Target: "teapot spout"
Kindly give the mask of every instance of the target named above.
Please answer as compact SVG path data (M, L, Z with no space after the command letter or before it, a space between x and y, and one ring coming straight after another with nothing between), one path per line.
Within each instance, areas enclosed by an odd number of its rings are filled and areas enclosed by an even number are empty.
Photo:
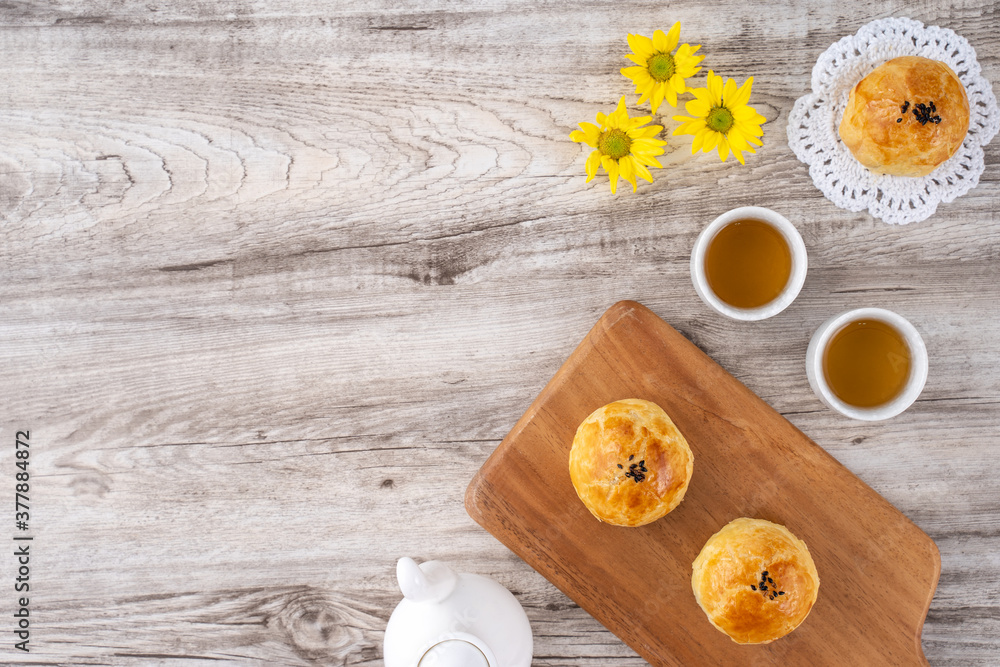
M412 559L408 557L402 557L397 564L397 579L399 587L405 598L415 603L430 602L440 602L449 596L454 589L457 582L457 575L450 567L439 561L429 561L419 565Z

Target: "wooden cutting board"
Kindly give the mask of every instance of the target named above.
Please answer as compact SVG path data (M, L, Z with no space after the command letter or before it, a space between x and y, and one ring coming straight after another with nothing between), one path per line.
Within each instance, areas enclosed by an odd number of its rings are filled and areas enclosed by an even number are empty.
M653 665L851 665L927 665L919 642L922 626L939 578L941 557L934 542L911 521L665 322L637 302L624 301L610 307L475 476L467 490L465 505L473 518ZM595 409L611 401L631 397L653 400L665 409L687 439L695 456L693 477L683 503L664 518L641 528L616 527L598 522L577 498L568 473L568 455L577 425ZM810 547L821 579L818 599L807 621L789 635L768 645L739 646L711 625L695 601L691 587L691 564L708 538L729 521L743 515L784 524Z

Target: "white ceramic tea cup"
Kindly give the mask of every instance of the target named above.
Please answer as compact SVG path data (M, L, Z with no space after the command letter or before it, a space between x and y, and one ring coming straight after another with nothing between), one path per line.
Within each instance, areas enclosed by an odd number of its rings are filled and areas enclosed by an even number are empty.
M809 384L823 403L844 415L857 420L872 421L884 420L900 414L916 400L924 387L928 374L928 357L925 345L918 331L909 321L894 312L879 308L860 308L842 313L828 320L817 329L810 341L806 356L806 368ZM849 405L835 395L827 382L823 367L823 357L830 340L843 327L854 320L878 320L889 325L902 334L911 356L910 374L903 389L897 397L883 405L865 408Z
M701 232L694 246L691 257L691 276L696 291L704 303L723 315L734 319L749 321L762 320L778 314L790 305L798 295L804 283L807 271L807 254L805 245L799 232L784 216L770 209L750 206L733 209L719 216ZM737 308L723 301L711 290L705 271L705 257L709 245L719 231L728 224L741 219L754 219L766 222L782 234L791 252L791 270L789 278L783 290L773 301L756 308Z

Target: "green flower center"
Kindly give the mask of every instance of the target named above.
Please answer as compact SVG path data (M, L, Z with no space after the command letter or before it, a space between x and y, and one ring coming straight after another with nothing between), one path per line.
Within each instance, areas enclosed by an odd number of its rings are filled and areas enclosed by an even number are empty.
M598 141L598 147L601 153L617 160L629 154L632 141L621 129L610 129L601 134Z
M675 74L675 64L674 57L669 53L662 52L652 55L647 61L647 68L650 75L656 81L661 82L669 80Z
M734 119L730 110L723 106L716 106L711 109L706 119L706 123L709 128L717 132L723 133L727 133L734 124Z

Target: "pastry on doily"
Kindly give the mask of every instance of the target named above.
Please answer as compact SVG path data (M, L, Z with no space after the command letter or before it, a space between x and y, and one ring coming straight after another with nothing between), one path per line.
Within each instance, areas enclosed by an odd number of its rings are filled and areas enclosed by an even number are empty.
M762 519L739 518L729 523L709 539L693 563L692 587L697 601L713 625L738 644L757 644L768 643L789 634L805 620L817 598L820 578L808 548L785 527Z
M633 527L645 525L662 517L675 508L683 499L693 472L693 455L686 440L663 409L653 402L639 399L625 399L608 404L591 413L577 428L569 458L570 477L579 497L597 519L614 525Z
M876 68L852 89L839 128L840 137L857 160L874 173L914 177L924 176L949 159L962 145L969 128L970 107L964 86L949 66L942 62L918 56L904 56L890 60Z
M931 26L904 17L891 17L873 21L861 27L856 34L841 38L820 54L812 71L811 90L796 101L789 115L786 129L790 148L800 160L809 166L809 176L820 191L838 207L851 211L867 211L873 216L891 224L906 224L927 219L934 214L940 204L953 201L976 187L985 169L984 148L1000 130L1000 112L991 82L984 76L974 48L964 37L947 28ZM870 72L892 58L917 55L946 63L958 76L969 102L970 120L964 142L955 154L931 173L921 177L887 177L873 172L860 163L840 138L838 131L851 91L859 84L860 73Z

